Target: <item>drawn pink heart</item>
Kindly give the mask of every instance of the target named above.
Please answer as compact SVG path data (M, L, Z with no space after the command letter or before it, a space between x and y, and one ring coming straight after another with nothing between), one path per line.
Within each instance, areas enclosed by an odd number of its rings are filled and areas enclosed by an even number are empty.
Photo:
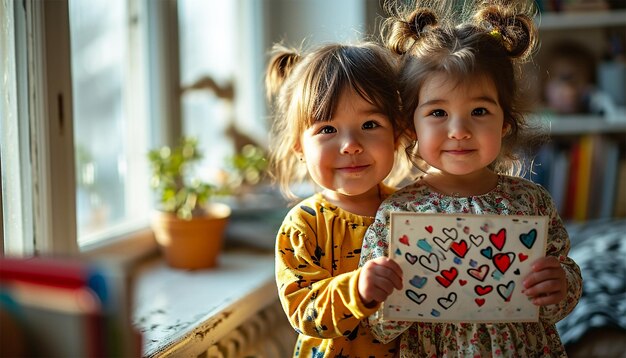
M507 229L503 228L496 234L490 234L489 237L490 240L493 244L498 250L502 250L503 247L506 241L506 230Z
M476 269L468 269L467 271L469 275L482 282L485 278L487 275L489 271L489 266L485 264Z
M406 254L405 252L405 257L408 262L412 264L415 264L416 261L417 263L418 257L407 252Z
M399 242L408 246L409 246L409 240L407 235L403 235L403 236L399 238Z
M494 255L493 260L493 262L497 269L503 274L509 269L513 261L514 261L515 255L515 254L510 252L508 253L501 253Z

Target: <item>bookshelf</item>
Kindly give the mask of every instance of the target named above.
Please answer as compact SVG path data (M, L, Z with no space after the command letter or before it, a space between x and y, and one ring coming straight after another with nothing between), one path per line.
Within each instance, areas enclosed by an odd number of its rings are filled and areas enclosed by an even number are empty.
M567 221L576 221L581 222L602 218L626 217L626 103L626 99L611 93L613 99L609 102L610 108L602 114L575 113L569 114L538 114L534 119L550 133L551 141L539 149L533 165L533 172L529 178L547 188L550 192L563 219ZM566 40L573 41L585 46L595 58L597 66L607 62L607 58L618 63L625 55L623 47L608 57L609 36L621 38L622 45L626 40L626 8L606 10L572 11L554 12L544 11L535 19L539 25L541 47L536 57L536 61L541 71L546 71L547 63L550 59L549 49L555 43ZM595 84L600 88L599 75Z

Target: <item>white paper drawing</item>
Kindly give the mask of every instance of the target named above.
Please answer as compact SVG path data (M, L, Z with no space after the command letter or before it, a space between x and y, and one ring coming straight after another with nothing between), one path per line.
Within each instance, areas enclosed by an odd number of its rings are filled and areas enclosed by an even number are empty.
M530 271L530 266L536 259L545 256L548 217L537 216L458 215L391 212L391 232L390 257L401 265L404 277L403 289L390 295L384 304L383 319L390 320L436 322L505 322L524 321L533 322L538 320L538 308L522 292L522 281Z

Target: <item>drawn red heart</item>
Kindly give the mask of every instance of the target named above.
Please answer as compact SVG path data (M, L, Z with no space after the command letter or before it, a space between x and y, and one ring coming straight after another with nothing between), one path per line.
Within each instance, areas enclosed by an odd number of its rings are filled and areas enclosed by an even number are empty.
M518 256L520 260L520 262L521 262L525 261L528 257L528 256L522 253L519 253Z
M400 237L399 241L404 244L408 246L409 246L409 240L407 235L402 235L404 236Z
M480 281L484 281L484 280L487 275L489 271L489 266L485 264L476 269L468 269L467 271L469 275Z
M511 265L515 257L514 253L508 252L510 253L501 253L494 255L493 260L494 264L499 271L504 274L509 268Z
M496 234L490 234L489 237L490 240L493 244L498 250L502 250L506 240L506 230L507 229L503 228Z
M485 286L476 285L474 289L477 294L481 296L485 295L489 293L493 290L493 286L489 285Z
M463 286L468 283L466 282L468 281L460 279L459 282L461 286Z
M459 241L461 242L453 242L450 246L450 250L452 250L458 257L463 258L464 258L468 250L468 245L466 241L464 240Z
M425 227L426 231L428 231L430 233L434 232L433 231L433 227L431 226L427 226Z
M485 301L485 299L481 298L476 298L475 300L476 304L480 307L480 306L484 305Z
M456 268L453 267L448 270L442 270L441 272L441 276L436 276L436 280L443 286L446 288L450 286L451 285L458 274L458 272Z

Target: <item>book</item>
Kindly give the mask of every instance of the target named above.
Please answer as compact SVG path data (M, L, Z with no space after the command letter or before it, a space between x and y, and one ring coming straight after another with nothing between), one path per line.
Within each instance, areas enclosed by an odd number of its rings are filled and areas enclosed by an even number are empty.
M0 292L4 302L13 302L0 307L19 322L29 342L36 342L28 345L29 355L39 356L86 357L139 356L141 351L140 339L131 324L130 276L123 265L103 261L92 262L70 259L30 258L26 259L8 258L0 258Z
M599 168L599 173L603 180L601 184L602 189L602 193L600 201L598 218L608 218L612 217L617 196L617 186L619 159L619 148L617 143L612 140L607 140L604 142L604 155L600 156L604 159L603 167Z
M571 179L576 181L574 193L573 208L573 218L578 221L585 221L587 216L592 168L592 160L594 149L596 146L595 142L597 141L596 137L591 135L586 135L581 137L579 141L578 165L575 177Z

